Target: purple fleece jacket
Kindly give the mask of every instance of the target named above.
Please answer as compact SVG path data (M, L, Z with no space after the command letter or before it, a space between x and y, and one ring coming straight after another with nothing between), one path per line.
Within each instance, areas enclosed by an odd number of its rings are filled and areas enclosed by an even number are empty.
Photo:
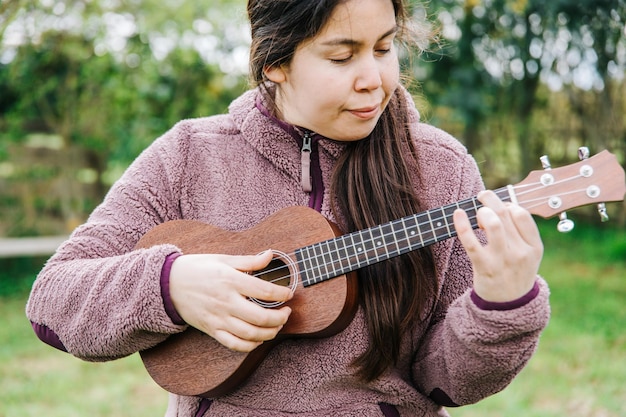
M172 219L197 219L228 230L246 230L283 207L308 204L311 196L301 186L301 153L293 135L257 108L258 90L251 90L233 102L227 115L182 121L143 152L116 183L85 224L76 229L44 267L33 287L27 307L27 316L46 341L84 360L103 361L122 357L153 346L186 328L168 301L167 289L161 286L161 277L167 257L182 250L168 243L147 249L132 250L139 238L156 225ZM355 378L350 363L364 351L368 338L363 312L359 309L352 323L338 335L318 340L290 339L274 348L252 376L236 391L214 400L204 416L382 416L380 403L393 404L402 416L447 416L444 407L472 403L503 389L529 360L549 319L548 288L540 277L532 291L517 302L505 305L487 303L471 291L472 272L470 263L459 241L455 238L432 245L441 289L435 310L428 319L418 323L404 338L398 365L370 384ZM414 184L425 205L431 209L474 195L484 187L475 162L455 139L438 129L419 122L419 115L412 109L411 126L422 174ZM332 167L345 145L321 137L317 142L316 156L324 192L320 213L341 225L331 212L328 191ZM200 398L171 395L166 416L199 416Z

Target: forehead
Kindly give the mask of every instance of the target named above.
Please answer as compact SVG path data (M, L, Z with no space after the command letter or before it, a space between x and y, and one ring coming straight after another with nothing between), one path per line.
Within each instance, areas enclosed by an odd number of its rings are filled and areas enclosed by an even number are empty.
M333 11L329 19L324 26L313 40L315 42L332 42L338 39L347 39L356 41L363 40L370 38L379 38L396 27L396 19L394 7L391 0L348 0L337 5Z

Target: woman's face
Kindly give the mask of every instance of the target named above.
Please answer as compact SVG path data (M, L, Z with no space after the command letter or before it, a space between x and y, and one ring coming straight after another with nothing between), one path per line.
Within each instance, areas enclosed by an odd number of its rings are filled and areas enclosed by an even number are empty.
M393 6L391 0L348 0L335 8L329 20L316 37L299 45L289 65L284 67L266 68L266 76L277 85L276 101L280 115L286 122L311 130L334 140L351 141L362 139L371 133L399 83L399 66L394 41L397 28Z

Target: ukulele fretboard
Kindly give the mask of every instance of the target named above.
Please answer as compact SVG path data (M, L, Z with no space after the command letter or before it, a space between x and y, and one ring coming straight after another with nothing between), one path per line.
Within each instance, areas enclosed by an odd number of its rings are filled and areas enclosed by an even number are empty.
M475 196L461 201L385 223L301 248L296 251L302 283L306 287L347 273L430 245L457 235L453 223L453 214L456 209L462 209L467 213L473 228L477 228L476 213L482 205ZM511 197L508 188L504 187L494 191L504 201L509 201Z

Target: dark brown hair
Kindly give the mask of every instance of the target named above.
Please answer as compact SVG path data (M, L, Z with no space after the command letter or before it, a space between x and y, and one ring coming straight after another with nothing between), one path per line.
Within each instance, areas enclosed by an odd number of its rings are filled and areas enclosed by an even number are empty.
M402 91L397 89L372 133L368 137L358 141L348 142L346 150L337 162L333 174L331 193L334 208L346 222L347 232L363 229L419 212L422 208L411 175L417 169L416 152L408 130L407 103ZM368 381L377 378L398 360L402 338L411 325L425 317L433 306L438 291L432 255L429 249L422 249L358 270L360 302L364 310L371 339L368 348L353 364L358 367L358 375ZM316 36L325 25L336 6L346 0L303 1L299 0L249 0L248 8L252 37L250 61L250 75L252 83L262 87L269 104L273 102L264 71L266 67L288 66L299 44ZM400 38L405 33L407 12L402 0L389 0L393 2Z

